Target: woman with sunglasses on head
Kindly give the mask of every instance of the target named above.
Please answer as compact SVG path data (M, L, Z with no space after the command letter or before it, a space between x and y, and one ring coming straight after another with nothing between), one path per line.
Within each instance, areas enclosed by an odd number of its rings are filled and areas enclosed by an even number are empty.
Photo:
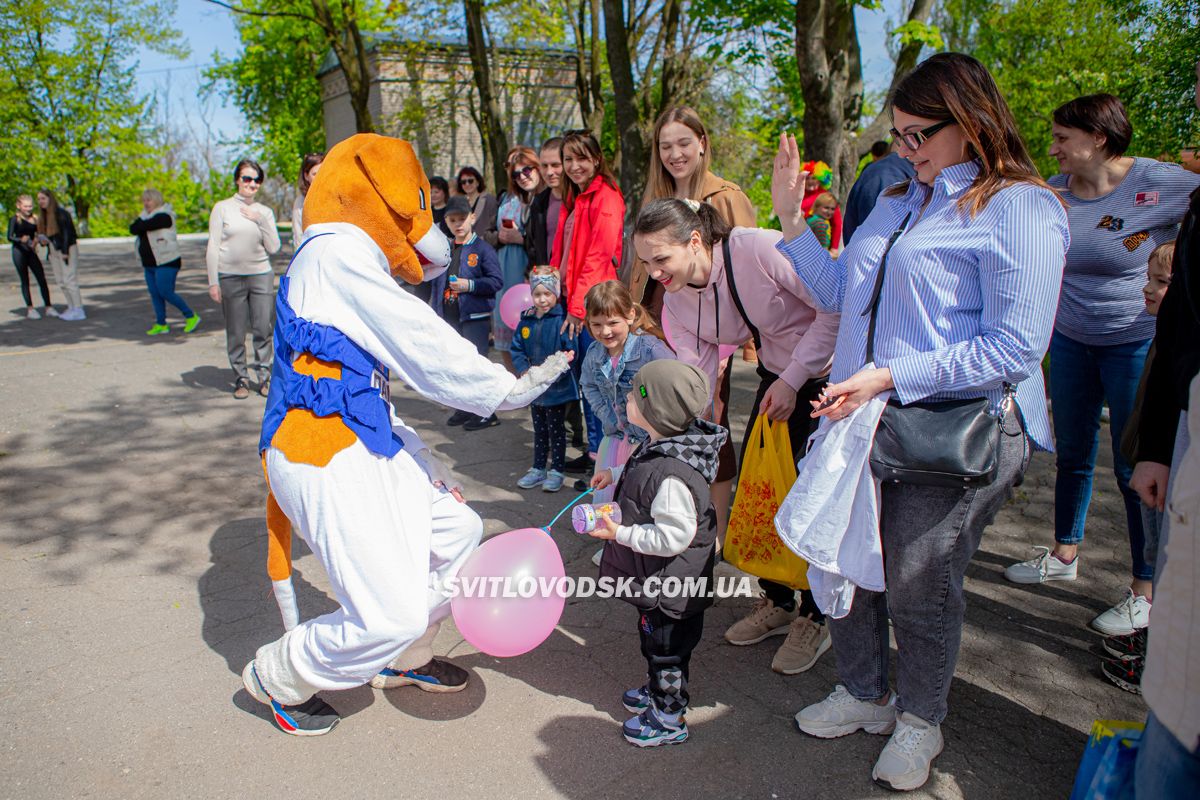
M495 196L486 191L486 183L481 172L473 166L466 166L461 168L456 178L455 185L457 193L465 197L469 203L474 221L474 233L494 248L498 246L497 213L498 204Z
M995 443L993 480L946 488L913 475L928 462L905 462L911 469L902 482L869 480L844 501L878 523L867 535L881 544L884 592L853 587L852 600L826 604L840 683L825 700L802 709L794 720L800 731L826 739L861 731L892 735L871 772L873 779L894 790L915 790L927 781L932 761L943 749L941 729L960 645L964 611L963 574L985 531L1027 466L1030 445L1049 450L1052 444L1040 365L1050 339L1069 239L1066 212L1059 197L1039 176L1018 133L1013 117L988 70L972 56L943 52L924 61L900 81L889 101L900 155L914 164L916 179L888 189L837 260L832 257L806 226L801 208L805 179L794 138L783 136L774 169L772 198L786 237L780 247L821 307L842 313L826 400L814 406L827 436L858 428L864 416L835 427L861 407L868 422L883 410L883 392L902 404L948 400L976 400L972 408L992 418L984 429ZM845 451L868 479L874 471L867 464L884 428L872 428L874 435ZM895 693L888 687L889 616L899 651ZM788 500L810 508L829 497L815 497L800 480ZM950 451L968 438L947 426L941 435ZM923 405L942 425L948 406ZM781 525L785 539L804 534Z
M503 287L496 297L501 297L511 287L525 282L530 263L525 246L525 232L528 225L531 199L542 189L537 153L527 147L514 147L507 155L508 188L501 197L497 214L498 255L503 278ZM493 344L501 353L506 365L512 371L512 361L509 353L513 332L500 317L498 303L492 326Z
M235 376L234 398L243 399L249 396L250 375L246 352L246 337L248 330L253 337L254 357L253 367L259 380L258 392L265 397L268 393L273 350L274 275L269 257L281 249L274 211L254 200L266 175L254 160L242 159L233 171L237 189L234 196L216 203L211 213L206 258L210 297L221 304L225 319L228 357Z
M616 279L623 241L625 201L594 134L587 130L571 130L564 134L560 147L565 182L563 200L551 253L551 266L558 268L562 277L562 295L560 300L566 307L567 315L564 330L579 337L579 352L585 354L594 340L585 323L586 315L585 298L588 291L597 284ZM583 407L587 430L589 456L594 460L603 436L602 426L584 398ZM584 358L574 361L577 379Z

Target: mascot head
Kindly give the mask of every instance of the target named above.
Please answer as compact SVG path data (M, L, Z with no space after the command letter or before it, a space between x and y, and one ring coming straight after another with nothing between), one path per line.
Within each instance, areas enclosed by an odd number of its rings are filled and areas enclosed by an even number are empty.
M392 275L415 285L443 270L449 262L450 252L449 242L433 223L429 181L409 142L375 134L358 134L335 145L328 153L305 199L303 214L305 225L336 222L350 223L365 231L381 249L386 256Z

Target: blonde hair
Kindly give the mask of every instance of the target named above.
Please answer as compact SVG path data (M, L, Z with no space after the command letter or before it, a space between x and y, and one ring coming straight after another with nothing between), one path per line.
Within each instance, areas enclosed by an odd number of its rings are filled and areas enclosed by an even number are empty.
M658 153L660 132L667 124L676 123L683 125L692 131L701 140L702 146L698 166L689 179L686 193L688 198L700 200L701 187L708 172L712 158L710 142L706 129L695 110L686 106L679 106L666 110L656 121L651 141L653 152L650 162L646 189L643 201L643 206L654 200L671 198L675 197L677 188L674 177L667 171Z
M1160 244L1152 250L1148 257L1148 265L1152 265L1156 264L1165 267L1169 277L1171 273L1176 245L1176 241L1172 241Z
M649 334L665 341L665 334L643 307L634 301L628 288L619 281L611 280L596 284L589 289L585 297L585 308L588 319L595 317L618 316L624 318L633 317L630 325L631 331Z
M165 203L164 197L160 191L154 188L148 188L143 191L142 196L143 203L148 200L152 202L155 208L162 207Z

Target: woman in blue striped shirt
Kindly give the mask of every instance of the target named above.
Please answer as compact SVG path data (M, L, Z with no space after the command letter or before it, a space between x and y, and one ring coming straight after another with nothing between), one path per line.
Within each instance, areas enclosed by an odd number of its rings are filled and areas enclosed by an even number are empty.
M857 589L848 615L829 621L841 683L825 701L804 708L795 718L800 730L827 739L861 730L893 734L872 771L873 779L895 790L911 790L923 785L944 742L940 731L961 639L964 572L983 535L1027 465L1031 443L1047 450L1051 443L1040 364L1049 342L1069 239L1066 214L1060 199L1037 174L1006 103L984 65L969 56L949 52L928 58L898 84L891 102L898 152L915 167L916 179L888 190L836 261L808 231L800 209L804 183L795 139L784 137L775 164L772 197L786 237L780 245L822 310L842 313L827 396L837 400L813 414L839 421L880 393L890 390L901 402L987 397L1002 426L998 475L991 485L963 490L889 482L882 486L879 512L887 594ZM876 277L888 241L893 241L879 298L873 364L869 367L866 341ZM899 649L896 692L888 684L888 615Z

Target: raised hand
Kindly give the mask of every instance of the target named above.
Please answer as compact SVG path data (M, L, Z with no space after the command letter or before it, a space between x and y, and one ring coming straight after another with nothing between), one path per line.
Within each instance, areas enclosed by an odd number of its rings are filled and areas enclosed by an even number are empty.
M806 180L808 173L801 170L801 161L795 136L781 132L779 146L774 162L771 191L773 208L780 221L785 238L790 239L798 235L807 228L804 219L802 208Z

